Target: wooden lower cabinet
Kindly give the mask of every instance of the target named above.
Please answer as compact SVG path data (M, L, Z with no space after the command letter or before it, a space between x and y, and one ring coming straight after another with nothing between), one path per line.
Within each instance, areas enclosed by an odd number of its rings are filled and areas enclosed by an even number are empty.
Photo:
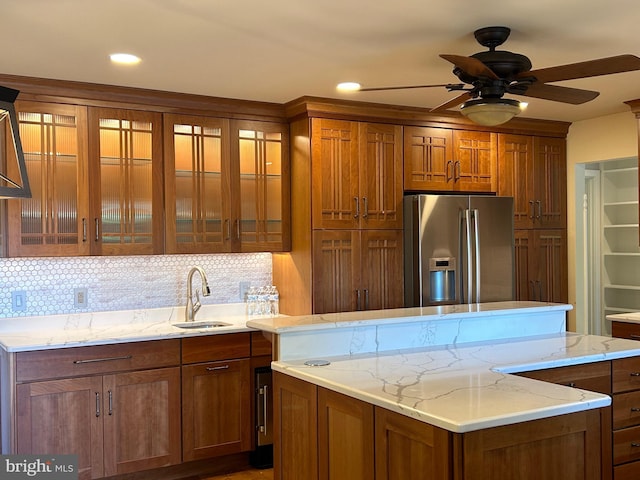
M251 450L252 444L251 399L251 335L247 333L233 333L235 334L205 336L182 339L182 422L183 460L188 461L222 456Z
M79 479L90 479L177 464L181 460L180 437L180 368L168 368L122 373L110 375L33 382L17 385L17 453L34 454L78 454Z
M601 438L601 411L592 410L460 434L453 433L411 418L274 371L275 425L274 480L304 479L395 480L431 479L442 480L557 480L576 479L601 480Z

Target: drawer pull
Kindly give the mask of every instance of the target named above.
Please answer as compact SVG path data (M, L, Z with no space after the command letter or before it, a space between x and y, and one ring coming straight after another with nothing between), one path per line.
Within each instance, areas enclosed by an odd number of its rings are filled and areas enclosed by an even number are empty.
M577 385L573 382L571 382L566 385L573 388L577 387L575 386Z
M629 335L631 339L640 339L640 334L631 334Z
M225 370L229 368L229 365L222 365L224 366L206 367L207 372L208 371L214 371L221 370Z
M127 356L112 357L100 358L92 359L76 360L72 362L75 364L86 364L91 363L104 362L120 360L127 360L132 358L132 355L125 355Z
M100 417L100 394L99 392L95 392L96 404L95 416L98 417Z
M631 445L631 447L640 447L640 443L636 442L632 442Z
M640 412L640 407L632 407L630 410L635 413Z
M631 371L630 376L635 377L640 377L640 372L632 372Z

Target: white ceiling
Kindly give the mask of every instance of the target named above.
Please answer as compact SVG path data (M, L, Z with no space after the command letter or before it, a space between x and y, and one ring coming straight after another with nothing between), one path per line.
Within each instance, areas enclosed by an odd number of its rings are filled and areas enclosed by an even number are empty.
M439 58L438 53L469 55L486 49L475 42L472 31L483 26L500 25L511 27L511 36L501 48L529 56L534 69L628 53L640 55L640 4L635 0L399 0L393 1L357 0L0 0L1 25L0 73L118 85L281 103L306 95L425 107L435 106L457 95L440 88L387 92L336 93L335 86L340 81L357 81L367 86L456 83L451 64ZM525 117L576 121L630 110L622 102L640 98L640 71L564 82L558 84L601 91L596 100L577 106L530 98ZM136 68L110 65L108 54L116 52L136 53L144 60Z

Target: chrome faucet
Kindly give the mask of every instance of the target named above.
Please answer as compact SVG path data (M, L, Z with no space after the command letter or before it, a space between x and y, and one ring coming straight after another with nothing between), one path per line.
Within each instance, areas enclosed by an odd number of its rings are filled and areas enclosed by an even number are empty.
M192 286L192 281L194 273L197 272L200 274L202 285L202 292L203 296L210 296L210 290L205 272L200 266L194 266L189 271L187 279L187 301L185 313L185 322L193 322L197 312L201 307L200 299L198 290L196 288L195 296L196 294L196 300L195 304L193 303Z

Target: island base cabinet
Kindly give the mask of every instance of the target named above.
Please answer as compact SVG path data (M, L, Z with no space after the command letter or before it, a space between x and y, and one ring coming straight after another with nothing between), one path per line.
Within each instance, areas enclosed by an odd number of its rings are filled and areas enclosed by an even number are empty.
M460 435L455 444L460 447L454 450L454 458L461 458L464 475L454 477L469 480L557 480L576 479L601 480L601 446L600 413L597 409L581 412L511 425L481 430Z
M274 480L423 480L600 480L602 464L602 412L597 409L464 433L454 433L415 419L315 385L278 372L274 372L274 442Z

